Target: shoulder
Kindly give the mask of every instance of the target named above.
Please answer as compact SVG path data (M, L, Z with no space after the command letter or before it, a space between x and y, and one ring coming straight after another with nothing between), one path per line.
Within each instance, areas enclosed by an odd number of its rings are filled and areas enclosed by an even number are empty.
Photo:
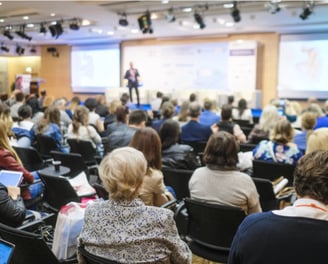
M259 228L259 224L265 222L267 222L268 225L272 219L275 218L272 212L271 211L269 212L254 213L247 216L241 224L238 231L241 234L252 229L253 228Z

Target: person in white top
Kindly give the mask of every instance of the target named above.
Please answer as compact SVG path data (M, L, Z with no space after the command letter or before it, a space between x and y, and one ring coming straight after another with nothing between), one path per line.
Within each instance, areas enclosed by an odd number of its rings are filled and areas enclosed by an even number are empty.
M244 98L240 99L238 103L238 107L232 109L232 119L235 120L242 120L249 121L249 124L253 124L253 118L251 110L247 106L247 102Z

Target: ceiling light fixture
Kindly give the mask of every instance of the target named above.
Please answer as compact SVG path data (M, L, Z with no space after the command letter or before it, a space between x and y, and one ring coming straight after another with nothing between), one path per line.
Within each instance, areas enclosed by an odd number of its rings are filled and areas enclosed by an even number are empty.
M201 28L199 29L204 29L206 26L204 22L203 18L199 13L195 12L194 15L195 20L199 26Z
M120 26L124 26L124 27L128 26L129 23L128 22L127 17L125 13L122 13L120 19L119 20L119 24Z
M5 29L3 33L4 36L11 40L15 39L14 38L14 37L11 33L9 29Z
M305 6L307 7L304 7L303 11L300 15L299 17L303 20L305 20L309 17L308 16L312 14L314 7L314 2L310 2Z
M173 8L170 8L167 13L165 17L168 22L170 22L170 23L175 21L176 20L175 16L173 12Z
M32 37L28 36L25 32L25 25L23 25L18 28L20 29L14 32L19 36L24 39L26 39L30 41L32 40Z
M25 49L18 45L16 47L16 53L20 56L24 54L25 50Z
M63 28L61 23L57 21L55 25L51 25L50 24L49 29L53 38L54 36L57 40L59 36L62 35L63 31Z
M278 13L281 9L279 5L279 1L273 0L272 1L268 3L268 12L272 14L274 14Z
M44 22L40 23L40 28L39 33L44 34L48 33L47 32L47 28L46 28L44 23L42 23Z
M4 45L4 43L1 43L1 45L0 49L5 52L9 52L11 50L9 48Z
M233 18L234 22L240 22L241 20L240 12L237 6L237 2L235 1L233 4L232 10L231 11L231 15Z
M80 28L79 22L78 19L74 19L74 21L73 21L69 24L69 28L72 30L79 30Z
M143 34L148 33L152 34L153 32L151 17L150 13L148 10L146 13L138 18L138 21L139 27Z

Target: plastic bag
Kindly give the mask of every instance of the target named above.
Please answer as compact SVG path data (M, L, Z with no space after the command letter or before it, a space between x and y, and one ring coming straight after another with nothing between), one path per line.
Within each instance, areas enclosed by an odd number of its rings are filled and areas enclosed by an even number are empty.
M87 204L83 204L71 202L61 208L57 218L56 226L54 234L54 238L52 248L53 253L56 255L59 260L61 260L73 257L76 253L77 247L77 239L82 229L83 222L84 218L84 214Z

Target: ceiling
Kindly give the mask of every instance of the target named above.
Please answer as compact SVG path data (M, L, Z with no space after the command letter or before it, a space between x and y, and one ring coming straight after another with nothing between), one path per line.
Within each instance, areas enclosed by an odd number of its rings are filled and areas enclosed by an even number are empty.
M237 33L264 32L295 33L318 32L328 32L328 1L314 1L313 13L303 21L299 16L310 1L286 1L282 0L264 1L237 1L237 6L240 11L241 21L235 24L231 15L231 8L224 8L224 4L233 3L229 1L134 1L60 1L3 1L0 7L0 28L2 32L11 26L11 33L14 39L10 40L1 33L0 41L4 43L26 43L27 45L58 44L76 45L89 43L118 42L135 39L156 38L161 39L183 37L195 38L210 35L217 37ZM144 34L139 30L138 18L148 10L152 16L157 15L157 19L152 19L153 34ZM42 21L48 30L49 23L57 21L62 23L64 31L56 40L47 29L47 34L39 33ZM76 18L91 21L89 26L80 26L80 30L70 30L69 25ZM29 41L18 36L14 32L23 26L25 24L25 34L33 38ZM194 16L195 12L201 16L206 26L202 29L198 28ZM273 14L269 11L270 2L279 3L280 11ZM120 26L118 22L124 12L128 21L128 26ZM174 22L168 22L166 18L169 9L171 9L176 18ZM183 12L186 7L192 7L192 12ZM28 16L28 20L24 20L23 16ZM28 27L31 23L35 27Z

